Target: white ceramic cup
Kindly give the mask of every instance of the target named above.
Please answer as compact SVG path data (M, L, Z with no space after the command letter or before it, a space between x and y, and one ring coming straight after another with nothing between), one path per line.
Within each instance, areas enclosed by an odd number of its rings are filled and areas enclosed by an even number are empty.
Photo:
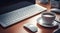
M55 13L49 12L45 12L41 14L43 15L41 16L43 21L45 21L42 23L47 24L52 24L54 22L56 15L55 17Z

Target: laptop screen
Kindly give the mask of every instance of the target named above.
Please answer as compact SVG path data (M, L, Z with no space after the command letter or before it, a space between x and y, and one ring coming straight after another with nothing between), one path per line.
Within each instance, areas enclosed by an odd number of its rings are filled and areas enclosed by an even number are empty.
M24 1L26 0L5 0L7 1L3 0L0 0L0 15L5 13L10 12L17 9L28 6L34 4L34 1L33 0L31 1L29 0ZM29 2L27 3L26 1L27 1ZM29 3L30 1L32 3Z

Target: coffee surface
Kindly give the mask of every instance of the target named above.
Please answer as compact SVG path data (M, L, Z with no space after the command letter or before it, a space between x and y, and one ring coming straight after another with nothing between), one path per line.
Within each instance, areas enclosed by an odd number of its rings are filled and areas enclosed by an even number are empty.
M53 17L55 16L49 15L42 15L45 17Z

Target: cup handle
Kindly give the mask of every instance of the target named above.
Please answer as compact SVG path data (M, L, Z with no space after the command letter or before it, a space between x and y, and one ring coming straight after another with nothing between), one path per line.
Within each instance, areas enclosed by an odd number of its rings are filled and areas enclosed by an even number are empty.
M60 19L58 20L55 19L56 22L60 23Z

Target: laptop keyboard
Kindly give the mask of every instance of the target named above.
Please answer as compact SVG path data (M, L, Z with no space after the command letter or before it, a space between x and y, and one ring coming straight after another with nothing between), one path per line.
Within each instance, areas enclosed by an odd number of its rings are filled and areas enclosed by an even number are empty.
M34 15L43 11L47 9L43 7L36 4L34 4L32 5L18 9L11 12L0 15L0 23L3 27L7 27L15 23L17 23L17 22L27 18Z

